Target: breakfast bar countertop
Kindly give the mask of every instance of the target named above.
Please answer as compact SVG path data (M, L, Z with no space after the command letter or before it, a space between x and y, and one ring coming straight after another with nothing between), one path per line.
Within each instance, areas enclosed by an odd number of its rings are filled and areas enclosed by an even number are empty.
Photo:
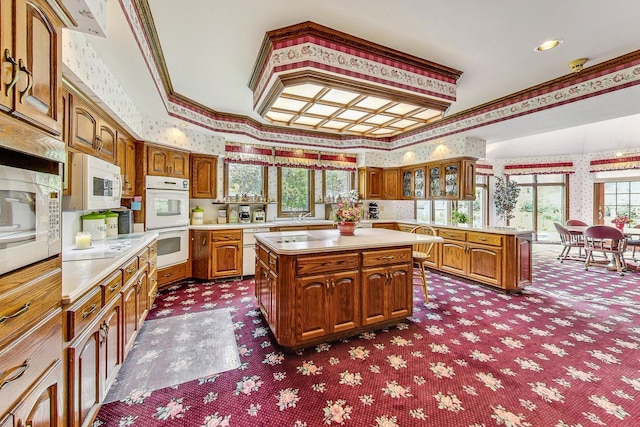
M359 249L389 247L409 245L425 242L439 242L444 241L441 237L410 233L379 228L358 228L353 236L342 236L337 229L323 230L290 231L280 232L259 233L255 235L256 239L279 254L292 255L304 253L333 252Z
M62 303L66 305L71 304L80 298L87 292L114 271L121 265L128 261L131 257L155 240L158 236L158 232L146 232L142 237L130 239L131 244L127 249L120 252L115 256L93 259L71 260L65 259L65 254L74 249L71 248L63 248L62 259Z

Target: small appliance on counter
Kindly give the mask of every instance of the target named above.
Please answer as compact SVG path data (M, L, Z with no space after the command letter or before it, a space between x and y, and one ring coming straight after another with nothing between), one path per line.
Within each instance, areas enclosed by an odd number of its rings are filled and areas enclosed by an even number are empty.
M202 225L204 221L204 210L198 206L196 206L192 211L191 224L194 225Z
M112 211L118 214L118 234L128 234L133 233L133 226L134 220L133 215L133 211L125 208L123 208Z
M370 202L368 205L369 219L379 219L378 217L379 213L379 209L377 203L375 202Z
M238 212L237 208L233 207L235 208L231 208L229 216L229 223L238 223Z
M110 237L117 236L118 232L118 223L119 213L108 210L104 212L106 225L106 237Z
M92 241L100 240L104 240L106 237L106 215L96 212L92 212L92 213L81 216L82 222L82 231L90 233Z
M249 223L251 222L251 218L250 207L249 205L241 205L240 207L239 220L240 223Z
M253 221L251 222L258 223L264 223L265 221L265 212L263 209L259 208L253 212Z

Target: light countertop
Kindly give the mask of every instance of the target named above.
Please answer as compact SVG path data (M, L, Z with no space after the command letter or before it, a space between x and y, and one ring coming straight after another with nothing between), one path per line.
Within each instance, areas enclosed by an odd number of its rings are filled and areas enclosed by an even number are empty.
M73 303L98 284L109 275L126 262L139 251L149 244L158 237L158 232L147 232L141 238L133 239L130 247L126 250L113 257L97 259L75 260L65 261L65 250L70 248L63 248L62 261L62 302L64 305Z
M422 242L440 242L444 240L440 237L415 234L379 228L358 228L353 236L342 236L337 229L325 230L294 231L261 233L256 235L256 240L264 244L279 254L292 255L304 253L331 252L360 249L390 247L416 244Z

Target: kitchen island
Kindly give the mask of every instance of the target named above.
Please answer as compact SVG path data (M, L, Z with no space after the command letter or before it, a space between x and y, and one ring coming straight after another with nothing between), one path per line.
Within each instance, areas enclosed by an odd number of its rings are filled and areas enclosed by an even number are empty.
M357 229L354 236L340 236L338 230L312 230L262 233L256 234L256 263L255 286L256 297L261 311L279 345L289 351L392 325L413 314L412 287L413 278L412 245L422 241L443 241L440 237L406 233L392 230L373 229Z

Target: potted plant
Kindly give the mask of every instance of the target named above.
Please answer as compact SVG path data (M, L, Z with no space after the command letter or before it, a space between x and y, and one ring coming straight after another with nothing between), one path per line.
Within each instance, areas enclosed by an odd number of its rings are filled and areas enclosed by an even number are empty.
M464 213L456 210L452 212L451 217L451 223L455 225L456 224L468 224L470 221L469 216Z
M337 223L337 227L342 235L353 235L355 229L362 216L362 210L356 205L358 198L357 191L351 191L347 200L346 197L344 202L338 203L332 215L332 219Z
M512 214L515 209L520 189L515 182L505 180L504 178L498 177L496 180L496 187L494 197L494 202L496 209L496 214L502 219L505 226L509 220L516 216Z

